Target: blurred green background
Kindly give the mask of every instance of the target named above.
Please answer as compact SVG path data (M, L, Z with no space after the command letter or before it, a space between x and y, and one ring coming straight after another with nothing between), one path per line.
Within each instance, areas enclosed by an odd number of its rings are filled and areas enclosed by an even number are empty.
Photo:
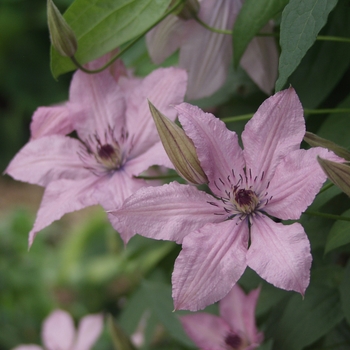
M15 182L7 176L0 178L0 350L7 350L17 345L28 343L40 344L41 322L56 307L65 308L77 320L89 313L101 312L112 315L129 335L137 331L141 318L147 318L144 349L189 349L194 347L183 332L172 307L170 277L180 246L170 242L155 241L140 237L133 238L126 249L119 236L111 227L102 208L92 207L76 213L71 213L38 234L33 246L28 253L27 241L43 191L40 187ZM67 99L71 74L62 75L57 82L51 76L49 64L49 36L46 24L46 0L0 0L0 167L4 170L11 159L28 140L31 117L37 107L58 103ZM349 107L350 81L348 47L340 44L317 42L304 58L291 80L306 108L333 108L343 101L343 107ZM257 89L242 70L231 72L226 85L211 98L197 102L200 106L208 108L218 116L224 117L254 112L266 96ZM262 293L257 311L258 322L263 325L267 340L277 336L276 320L283 312L287 300L294 298L293 294L275 288L265 283L248 269L240 282L247 290L263 284ZM342 272L337 264L326 274L324 268L334 259L332 255L324 259L324 241L334 221L303 218L303 222L314 248L314 267L318 268L314 276L317 283L333 287L338 285ZM337 126L331 116L309 116L307 128L345 146L350 147L349 128L341 127L350 121L348 115L336 117L344 123ZM350 11L345 11L346 1L340 1L322 34L350 36ZM149 61L144 42L140 42L123 57L127 65L135 67L135 73L144 75L156 67ZM323 204L329 212L339 213L349 208L349 199L335 189L336 205ZM325 340L333 345L331 336L339 338L338 333L349 343L349 328L343 321ZM104 333L94 348L103 350L114 349L106 325ZM72 0L55 0L56 5L64 12ZM243 129L245 121L228 125L240 134ZM166 61L164 65L170 65L176 61L176 56ZM217 313L215 305L208 308ZM339 140L340 130L345 135Z

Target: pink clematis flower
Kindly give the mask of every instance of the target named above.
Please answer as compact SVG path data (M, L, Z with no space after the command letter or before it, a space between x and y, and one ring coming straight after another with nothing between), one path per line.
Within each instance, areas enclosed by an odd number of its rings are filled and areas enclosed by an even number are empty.
M175 309L187 309L196 311L223 298L242 275L248 265L263 278L277 287L287 290L293 290L303 294L309 283L311 261L310 244L302 226L298 222L286 226L270 217L275 217L284 220L297 220L312 202L326 178L317 161L317 156L337 161L341 160L331 152L320 147L307 150L299 149L305 133L305 123L301 104L293 88L289 88L270 97L261 105L255 115L246 125L242 135L243 150L239 147L237 134L227 129L222 121L194 106L184 103L176 107L180 121L187 136L192 139L202 167L209 181L208 185L213 196L189 185L181 185L175 182L156 188L141 189L125 201L120 210L114 212L114 224L126 242L136 233L155 239L173 240L182 245L182 249L176 261L172 278Z
M177 68L157 69L143 80L121 76L118 78L107 71L94 75L89 75L79 71L74 74L70 89L70 100L63 105L44 108L35 112L32 127L32 140L23 147L11 162L5 172L16 179L46 187L42 202L33 228L29 235L29 246L33 243L36 233L60 218L65 214L91 205L100 204L107 210L118 208L128 196L138 189L146 185L146 181L134 178L153 165L169 166L170 162L162 146L148 108L147 98L157 101L163 113L169 113L174 120L177 112L169 105L181 103L185 94L187 79L186 71ZM63 135L75 129L79 139ZM52 117L51 121L44 123L46 117Z
M258 347L263 340L263 334L258 332L255 322L255 310L260 291L260 289L253 290L246 296L244 292L237 284L232 289L219 303L220 317L206 313L198 313L185 315L180 317L181 321L186 333L201 350L252 350Z
M13 349L14 350L75 350L90 350L96 342L102 332L103 326L103 316L100 314L94 314L85 316L80 321L78 330L76 333L72 317L65 311L58 309L54 311L44 320L42 330L42 337L44 348L36 345L20 345Z
M186 69L189 75L188 89L186 94L189 99L197 99L211 95L223 85L226 80L232 58L232 36L225 34L215 33L205 28L193 19L184 20L174 15L170 15L146 35L149 54L156 64L161 63L164 59L180 48L179 67ZM252 40L242 58L240 64L259 88L267 94L271 94L277 77L278 53L275 41L270 37L257 37ZM210 26L224 30L232 30L236 18L243 4L243 0L200 0L200 10L197 17ZM263 32L272 32L272 25L268 24L263 28Z

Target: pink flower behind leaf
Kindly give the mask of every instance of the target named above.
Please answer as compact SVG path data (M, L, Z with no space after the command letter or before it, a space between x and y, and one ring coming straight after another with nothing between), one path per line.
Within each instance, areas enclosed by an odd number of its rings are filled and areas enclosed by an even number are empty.
M90 350L98 339L103 329L103 318L102 314L88 315L82 318L79 324L78 330L76 332L74 325L73 320L67 312L58 309L54 311L44 320L42 328L42 337L44 348L46 350ZM12 350L43 350L42 347L35 345L20 345Z
M181 316L180 319L185 330L190 339L202 350L252 350L258 347L263 339L263 334L258 332L255 323L255 310L260 291L260 289L252 290L247 296L237 284L232 289L219 303L220 317L206 313L198 313Z
M227 129L222 121L194 106L184 103L176 107L180 121L186 134L194 143L201 166L207 177L212 195L188 185L181 185L175 182L159 187L141 189L125 201L121 209L114 212L114 224L125 241L137 234L156 239L171 240L183 245L175 264L172 280L175 309L186 309L196 311L223 298L229 292L248 266L254 270L264 279L275 286L287 290L295 290L303 295L309 283L311 261L310 244L302 226L298 223L283 225L279 220L297 220L312 202L327 177L317 163L317 156L336 161L341 159L325 148L299 149L305 133L305 124L302 107L294 89L290 88L274 95L266 100L247 124L242 134L243 151L239 146L237 134ZM272 217L280 219L275 221Z
M184 20L174 15L170 15L146 35L149 54L154 62L158 64L178 49L180 49L179 66L187 70L189 75L188 89L186 94L189 99L197 99L211 95L223 85L226 80L229 68L232 63L232 35L215 33L203 27L193 19ZM251 78L265 93L270 94L273 89L277 77L278 53L274 38L258 37L252 40L242 58L241 65ZM218 29L232 30L236 18L241 8L243 0L201 0L198 17L207 24ZM272 32L272 26L268 24L263 28L263 32Z
M164 114L170 113L170 118L175 119L177 113L170 105L181 103L185 94L187 79L186 71L176 68L157 69L142 80L121 76L117 79L108 70L92 76L79 71L74 74L70 89L70 99L65 105L43 108L35 113L32 128L32 140L23 147L11 162L5 172L15 179L47 187L33 228L29 235L29 246L33 243L36 233L60 218L65 214L91 205L100 204L107 210L115 209L121 206L124 200L138 189L146 185L146 181L134 178L153 165L172 166L162 146L151 116L148 106L147 98L157 102ZM68 137L64 134L74 129L79 138ZM45 123L45 117L55 117L54 121Z

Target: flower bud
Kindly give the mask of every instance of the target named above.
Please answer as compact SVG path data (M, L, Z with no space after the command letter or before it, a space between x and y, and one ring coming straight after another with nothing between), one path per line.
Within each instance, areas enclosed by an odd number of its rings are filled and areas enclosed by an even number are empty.
M50 34L50 38L52 45L55 49L60 55L64 56L73 57L77 49L77 40L73 31L59 11L55 5L52 0L47 0L47 7L48 25Z
M345 193L350 197L350 166L343 163L339 163L328 160L318 157L317 159L324 172L326 173L327 177Z
M315 147L319 146L330 150L340 157L344 158L345 160L350 161L350 152L344 148L340 146L329 140L320 137L310 132L306 132L304 137L304 141L308 143L310 146Z
M201 184L208 183L208 179L200 165L196 150L192 141L181 128L162 114L149 102L149 107L158 131L161 141L168 156L179 174L190 183L195 184Z
M177 14L175 15L184 20L187 20L192 19L196 17L199 11L200 7L198 0L186 0L185 2L176 13ZM174 1L170 4L172 5L175 1Z

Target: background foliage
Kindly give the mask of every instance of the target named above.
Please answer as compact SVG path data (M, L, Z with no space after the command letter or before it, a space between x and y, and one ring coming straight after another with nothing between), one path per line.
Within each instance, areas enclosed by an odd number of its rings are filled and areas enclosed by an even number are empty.
M71 215L40 233L28 254L27 249L27 234L31 227L38 202L28 193L29 200L16 199L18 191L26 193L26 187L14 187L10 179L4 177L1 181L0 251L0 349L8 349L22 343L40 343L40 329L42 320L56 307L67 309L77 320L88 313L101 312L109 313L125 333L130 335L138 329L141 319L146 319L144 349L190 349L195 347L183 332L177 317L179 313L172 313L170 277L175 259L181 247L169 242L155 241L136 236L125 249L118 235L114 232L101 208L91 208L79 215ZM265 332L265 341L261 349L311 350L328 349L344 350L350 348L350 222L303 215L300 221L304 227L311 242L313 259L310 285L303 300L300 295L273 288L248 268L239 283L247 290L262 286L257 312L258 327ZM337 36L350 38L350 2L346 0L260 0L259 7L255 1L247 0L234 28L235 62L236 66L250 39L272 18L276 21L276 40L280 42L281 53L279 67L280 74L276 86L277 91L292 83L305 108L350 108L350 43L316 40L317 36ZM57 103L67 99L71 73L63 75L56 82L51 75L49 65L49 40L46 24L46 9L43 1L1 0L0 7L0 125L1 168L5 168L11 158L28 139L31 115L38 106ZM117 7L124 1L97 1L76 0L66 13L67 20L72 21L74 11L79 13L90 3L92 7L84 12L85 20L71 24L78 33L80 51L78 58L83 62L99 56L116 46L124 44L136 37L159 18L170 1L133 1L131 6ZM253 84L242 70L233 66L224 87L210 98L195 102L221 118L254 112L266 96ZM350 147L350 113L345 113L306 115L307 129L348 148ZM310 210L349 217L350 199L335 186L318 195ZM145 75L156 68L149 58L142 38L122 58L139 75ZM55 77L73 68L67 61L53 54L51 64ZM114 349L107 327L95 349ZM122 31L119 18L132 21L137 14L141 25ZM246 122L232 122L227 125L240 134ZM56 4L63 11L71 4L70 0L57 0ZM114 38L107 46L99 45L99 38L106 36ZM111 15L116 24L101 20L107 12ZM175 64L177 60L176 54L163 64L168 65ZM208 307L209 312L217 313L217 305ZM146 10L137 12L142 2Z

